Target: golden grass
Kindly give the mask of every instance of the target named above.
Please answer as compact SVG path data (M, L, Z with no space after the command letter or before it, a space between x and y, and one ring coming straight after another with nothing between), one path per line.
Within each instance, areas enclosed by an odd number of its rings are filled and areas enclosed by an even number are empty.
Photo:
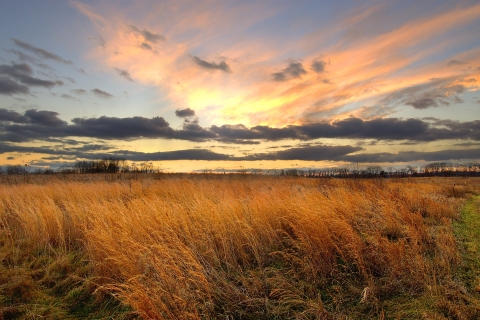
M112 294L131 307L140 316L147 319L287 319L370 318L395 317L406 311L396 310L390 315L388 301L401 297L425 298L445 295L447 285L451 294L464 289L455 287L454 271L461 262L451 222L457 218L463 196L476 190L470 177L470 185L454 187L450 179L436 184L429 180L349 180L229 176L208 178L174 177L158 180L108 182L96 181L89 182L57 181L45 185L23 184L0 187L0 216L3 265L15 266L19 256L33 256L48 252L62 253L81 252L90 271L83 276L96 285L96 294ZM424 310L424 315L441 316L441 308L433 305ZM462 305L463 315L478 314L478 310ZM460 306L462 302L451 302Z

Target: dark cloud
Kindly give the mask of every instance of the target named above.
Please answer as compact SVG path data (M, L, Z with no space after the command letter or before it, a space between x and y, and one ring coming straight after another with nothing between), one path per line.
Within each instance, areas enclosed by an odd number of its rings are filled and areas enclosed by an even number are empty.
M424 109L434 107L447 106L453 103L460 103L464 101L460 98L460 94L466 91L466 86L459 84L452 84L452 79L433 79L427 83L404 88L389 95L380 101L381 104L402 104L411 106L416 109Z
M27 117L18 113L18 112L13 111L2 108L0 108L0 122L7 121L17 123L26 123L29 121Z
M238 143L242 141L254 139L261 139L261 135L241 124L235 125L226 125L218 126L214 125L209 129L213 132L217 134L222 142L227 142Z
M65 99L76 99L70 95L66 94L62 94L61 97Z
M447 66L463 65L467 64L468 62L458 60L452 59L454 60L450 60L447 64Z
M64 83L61 81L54 81L44 80L36 78L26 76L19 78L19 79L21 83L26 85L33 86L37 86L47 88L49 89L55 86L62 86Z
M425 109L431 107L437 107L439 106L436 100L432 98L424 98L413 101L410 101L405 104L412 106L416 109Z
M128 71L126 70L121 69L117 68L114 68L120 76L121 76L127 79L128 80L133 82L134 81L131 77Z
M32 68L27 64L25 63L19 63L21 64L5 65L0 65L0 73L2 76L5 75L16 78L19 78L23 76L32 74L33 72Z
M445 129L440 129L447 137L450 132L456 132L459 136L463 134L468 135L468 138L475 140L480 140L480 120L469 121L467 122L463 122L448 120L439 120L433 123L436 126L445 127Z
M399 152L398 154L388 153L361 154L353 155L347 155L340 158L339 160L354 162L386 162L390 163L397 162L429 161L444 161L455 160L476 159L480 159L480 149L467 149L465 150L445 150L429 152L419 152L413 151Z
M56 112L31 110L26 111L24 115L17 112L4 109L0 109L0 140L17 142L44 139L63 138L71 136L107 139L130 140L140 138L153 138L176 139L192 141L213 141L237 144L258 144L262 141L295 140L306 141L324 138L360 139L369 139L377 141L431 141L451 139L463 139L480 140L480 120L462 122L432 118L427 120L413 119L383 118L367 120L352 117L331 122L318 122L286 126L282 128L274 128L267 126L256 126L249 128L241 124L233 125L212 126L208 128L200 126L197 119L190 120L185 119L181 129L173 129L165 119L160 117L150 118L137 117L125 118L108 117L90 118L72 118L72 124L66 124ZM180 115L193 114L187 109L177 111Z
M44 161L34 160L30 162L30 164L32 167L43 168L49 168L53 170L59 169L60 168L65 165L70 165L71 163L72 162L60 161ZM62 159L69 159L71 158L67 158L59 157Z
M217 153L204 149L199 149L183 150L167 152L148 153L125 151L115 151L114 154L127 160L142 161L170 160L220 160L241 161L248 160L252 161L265 160L300 160L311 161L332 160L340 158L350 153L361 150L361 148L346 146L316 146L312 147L295 148L271 153L260 153L244 156L236 157L224 154Z
M44 141L49 142L60 143L63 145L79 145L84 143L86 143L78 140L70 139L59 138L61 139L53 138L46 138L48 139L44 139Z
M56 148L55 149L47 146L35 147L20 146L16 145L11 145L0 142L0 154L11 153L11 152L26 153L50 154L57 155L77 155L77 153L72 151Z
M145 29L140 33L144 36L144 37L146 41L153 43L157 43L159 41L165 41L165 37L159 34L155 34Z
M289 126L281 128L273 128L266 126L257 126L250 128L248 128L241 124L231 125L213 126L209 129L219 135L219 141L228 141L236 143L239 143L243 141L256 139L273 141L287 139L301 139L303 140L307 138L299 131L300 126Z
M0 143L0 154L13 152L46 154L51 155L75 156L78 158L91 159L112 156L118 157L133 161L156 161L179 160L224 160L237 161L282 160L301 160L310 161L333 160L338 159L350 153L361 150L360 148L348 146L322 146L295 148L269 153L259 153L237 157L225 154L218 153L205 149L194 149L160 152L148 153L126 150L109 151L108 153L97 151L107 151L111 146L103 147L101 145L89 146L87 145L80 148L62 148L46 146L34 147L15 146L3 143Z
M267 149L271 149L286 148L290 148L294 147L291 145L283 145L281 146L273 146L265 148Z
M66 125L66 122L58 118L59 114L57 112L49 111L37 111L36 109L32 109L25 111L24 116L15 111L0 108L0 121L5 122L10 122L22 124L31 124L43 126L53 127Z
M330 146L318 145L316 146L312 146L293 148L288 149L271 153L263 153L250 155L238 160L301 160L308 161L337 160L346 155L363 149L359 147L345 146Z
M363 148L350 146L331 146L321 145L289 148L281 151L266 153L255 153L242 156L234 156L218 153L205 149L195 149L148 153L126 150L107 151L112 149L112 146L107 145L95 144L74 148L54 146L45 146L35 147L21 146L0 142L0 154L10 153L14 152L43 154L73 159L92 159L113 156L133 161L157 161L180 160L212 160L235 161L285 160L314 161L342 161L364 163L388 163L422 161L442 161L480 159L480 148L474 149L458 150L454 149L426 152L407 151L396 153L357 153Z
M48 65L44 63L40 60L36 58L30 56L19 50L13 49L6 50L16 55L17 55L19 61L24 62L28 62L33 64L40 68L46 70L53 71L55 70Z
M76 152L80 152L103 151L108 150L114 148L112 145L104 144L85 144L84 146L68 149Z
M10 39L19 47L30 52L43 59L47 59L66 64L73 64L70 60L66 60L59 56L55 54L34 46L26 42L14 38Z
M464 143L457 143L453 145L456 146L469 147L476 146L480 146L480 143L468 142Z
M66 159L75 160L76 157L74 156L50 156L46 157L42 157L41 160L61 160ZM39 165L39 162L35 161L35 164L38 165Z
M132 25L130 25L131 30L138 34L142 35L143 36L145 41L148 42L153 43L157 43L160 41L166 41L165 37L159 34L155 33L153 33L145 29L143 30L138 29L136 26Z
M19 64L5 65L6 64L0 65L0 93L7 95L22 93L24 94L29 93L29 87L42 87L50 89L55 86L62 86L64 83L61 81L53 81L36 78L32 76L33 72L32 68L28 64L24 63Z
M116 156L129 160L134 161L157 161L180 160L229 160L233 158L228 155L213 152L209 150L203 149L190 149L188 150L182 150L163 152L148 153L128 151L116 151L112 153Z
M196 56L192 56L193 61L199 66L206 69L213 70L220 70L228 73L233 72L225 61L221 61L220 63L210 62L203 60Z
M98 97L102 98L107 99L114 97L114 96L109 93L106 92L96 88L91 90L90 91Z
M140 47L143 49L153 51L153 50L152 46L145 42L144 42L140 44Z
M9 79L4 78L0 76L0 94L6 95L21 94L27 94L30 92L29 91L28 87L17 83Z
M466 89L464 85L456 85L447 88L443 88L438 90L433 90L426 92L422 93L422 95L415 100L410 100L405 102L406 105L410 105L416 109L424 109L432 107L447 106L451 103L460 103L465 102L457 94L463 93Z
M311 65L311 70L312 70L317 73L321 73L326 71L325 70L326 62L322 60L314 60Z
M480 121L465 122L461 123L457 122L445 122L432 124L416 119L408 119L404 120L396 118L385 118L366 120L352 117L332 122L323 122L309 123L297 126L288 126L281 128L273 128L266 126L257 126L250 128L240 125L231 125L213 126L209 129L218 135L218 140L223 142L228 141L235 143L239 143L245 140L268 140L273 141L285 139L311 140L321 138L339 138L362 139L430 141L446 139L480 139Z
M311 146L313 147L293 148L277 152L267 153L258 153L241 157L237 157L210 152L202 149L188 150L151 154L135 153L135 157L129 159L140 161L169 160L219 160L242 161L277 160L321 161L345 161L365 163L400 162L425 161L442 161L455 160L476 159L480 158L480 149L454 150L446 150L430 152L417 152L413 151L401 152L397 154L389 153L359 154L351 155L351 153L358 152L362 148L349 146ZM120 155L129 158L127 152L121 152ZM197 154L191 151L205 151L205 156L203 153ZM184 157L179 157L176 153L180 154Z
M83 89L74 89L70 91L72 92L79 95L83 95L87 94L87 91Z
M68 127L63 134L73 136L95 137L105 139L130 139L143 137L148 138L173 138L174 131L162 117L155 117L151 119L141 117L121 118L103 116L98 118L76 118L72 119L73 125L69 126Z
M108 145L99 145L95 144L91 145L85 145L79 148L74 148L54 146L41 146L37 147L23 146L17 146L4 143L0 143L0 154L15 152L22 153L31 153L53 155L49 157L41 157L44 159L55 160L55 158L65 158L74 159L95 158L109 156L109 155L105 153L99 154L98 151L104 151L111 149L112 147Z
M174 138L178 139L194 141L198 141L213 140L216 138L216 134L207 129L204 128L199 125L197 120L190 122L184 122L181 130L175 130Z
M65 126L66 122L58 118L59 114L57 112L47 111L38 111L34 109L33 109L25 111L25 115L28 119L29 117L29 122L33 124L37 124L39 125L52 127Z
M295 127L291 126L282 128L272 128L265 126L257 126L250 128L248 128L242 124L235 125L226 125L218 126L214 125L209 129L217 135L217 140L224 143L245 144L259 144L259 141L254 140L268 140L273 141L285 139L298 139L300 138L299 134L295 131Z
M274 81L276 81L280 82L289 80L295 78L300 78L302 75L307 73L307 72L303 67L302 63L298 62L290 62L289 65L280 72L274 73L272 75Z
M32 57L19 50L13 49L9 49L8 52L10 52L16 55L17 55L18 59L19 60L23 62L38 63L38 59Z
M287 139L292 139L294 136L296 139L301 138L300 134L297 130L299 126L289 126L281 128L274 128L266 126L255 126L249 129L256 134L261 139L269 140L271 141Z
M14 111L10 111L5 109L0 109L0 114L2 117L0 123L0 141L5 141L18 142L36 140L45 140L54 138L75 137L85 137L107 139L112 139L129 140L139 138L154 138L177 139L196 141L201 141L215 138L215 134L199 126L195 123L185 124L183 130L175 130L171 128L168 122L162 117L155 117L150 119L141 117L122 118L110 117L88 118L74 118L71 125L67 125L65 122L58 118L58 113L47 111L27 110L24 116Z
M35 147L15 146L0 142L0 154L15 152L22 153L31 153L52 155L41 159L54 160L58 160L59 158L78 159L95 159L113 156L132 161L156 161L179 160L228 160L233 157L225 154L216 153L205 149L195 149L148 153L126 150L121 150L105 152L106 150L111 149L111 146L97 145L86 145L80 148L64 148L45 146Z
M259 145L260 143L260 141L256 140L243 140L231 139L223 137L219 138L218 137L217 141L228 144L232 144L251 145Z
M300 133L311 139L323 137L336 138L340 137L347 138L355 138L368 139L370 138L382 140L397 140L417 138L427 130L426 124L419 120L413 119L402 120L395 118L389 118L368 120L364 120L357 118L352 117L335 121L331 123L318 123L302 125L299 129Z
M185 108L187 109L180 109L182 110L177 109L175 112L176 116L182 118L192 117L195 116L195 111L189 108Z
M99 45L103 48L105 49L106 47L106 43L105 39L104 39L101 37L100 36L97 40Z

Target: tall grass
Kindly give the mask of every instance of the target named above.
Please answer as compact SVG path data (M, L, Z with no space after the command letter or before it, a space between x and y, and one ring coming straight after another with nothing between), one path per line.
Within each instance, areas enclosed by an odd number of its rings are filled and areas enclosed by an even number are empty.
M10 186L0 186L0 212L2 243L13 265L15 254L35 255L39 252L82 252L90 269L86 277L95 284L96 294L113 294L144 318L161 319L237 319L336 318L348 315L352 317L384 317L384 301L400 296L443 295L441 287L447 282L453 283L452 272L461 262L450 222L458 217L458 209L463 200L457 197L468 191L467 187L457 188L454 198L449 187L427 182L342 180L260 177L236 177L219 179L172 178L154 181L93 182L89 183L61 181L45 185L22 184Z

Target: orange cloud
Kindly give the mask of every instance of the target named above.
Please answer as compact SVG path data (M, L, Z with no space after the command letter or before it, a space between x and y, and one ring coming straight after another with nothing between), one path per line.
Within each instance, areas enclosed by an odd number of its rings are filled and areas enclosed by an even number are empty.
M275 9L260 12L246 3L231 8L216 2L201 2L166 1L149 7L142 22L129 19L128 11L112 10L102 15L83 3L75 1L71 4L93 22L106 44L92 48L89 57L103 66L125 69L135 81L159 87L171 102L171 109L190 108L210 124L241 123L246 125L267 124L273 126L281 126L323 119L335 119L350 116L376 117L387 116L395 112L394 106L385 106L380 103L384 97L400 90L422 84L428 84L431 78L451 79L445 86L461 85L468 91L479 90L478 81L467 80L474 78L479 79L479 49L474 49L431 64L424 62L437 53L466 42L477 35L471 33L460 37L444 38L442 34L468 24L480 17L480 5L461 7L406 22L396 29L357 41L347 41L355 35L348 33L345 38L337 37L337 43L321 49L308 40L330 38L381 12L382 6L367 8L344 19L329 30L322 30L284 44L255 35L243 36L241 32L268 16L274 16ZM273 81L272 74L284 70L290 62L282 58L294 47L305 54L298 62L307 71L287 77L285 82ZM160 34L166 41L145 44L142 34L132 31L132 26ZM315 72L310 69L311 64L321 53L325 60L324 72ZM192 57L198 57L214 66L228 66L230 73L214 68L203 68ZM451 61L468 61L463 65L447 63Z

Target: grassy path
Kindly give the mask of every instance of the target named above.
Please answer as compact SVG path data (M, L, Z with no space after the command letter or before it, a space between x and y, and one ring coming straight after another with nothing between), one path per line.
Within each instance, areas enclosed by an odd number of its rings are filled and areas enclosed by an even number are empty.
M470 292L480 298L479 294L480 292L480 196L476 196L468 201L462 211L462 219L458 222L454 224L454 228L455 236L457 237L461 251L462 263L459 274L460 278Z
M458 245L459 255L458 264L452 263L451 276L442 279L422 295L414 298L402 295L384 302L385 316L379 319L433 319L448 319L469 320L480 319L480 195L470 198L462 209L460 219L453 223L453 232Z

